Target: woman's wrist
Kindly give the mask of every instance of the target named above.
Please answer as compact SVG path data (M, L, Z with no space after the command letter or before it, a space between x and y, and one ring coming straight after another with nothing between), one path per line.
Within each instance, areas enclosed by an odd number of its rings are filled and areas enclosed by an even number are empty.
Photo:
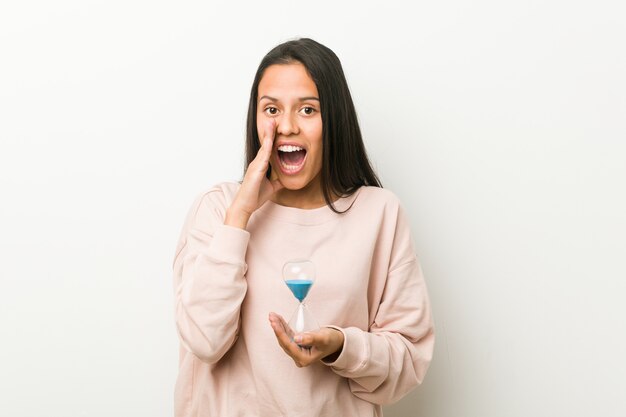
M239 228L245 230L250 216L246 213L242 211L232 207L230 207L226 212L224 223L226 225Z
M329 329L333 331L336 337L334 345L338 348L332 353L322 358L322 362L323 361L327 363L331 363L336 361L340 355L343 349L345 339L343 333L339 330L335 328L329 327Z

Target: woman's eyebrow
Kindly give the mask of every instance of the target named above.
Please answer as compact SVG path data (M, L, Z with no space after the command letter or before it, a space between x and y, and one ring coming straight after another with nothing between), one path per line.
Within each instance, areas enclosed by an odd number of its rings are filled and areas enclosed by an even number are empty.
M299 101L302 101L315 100L319 101L319 98L314 96L306 96L308 97L303 97L299 98ZM279 101L278 99L270 96L265 95L261 97L260 96L259 101L260 101L264 99L267 99L273 102Z

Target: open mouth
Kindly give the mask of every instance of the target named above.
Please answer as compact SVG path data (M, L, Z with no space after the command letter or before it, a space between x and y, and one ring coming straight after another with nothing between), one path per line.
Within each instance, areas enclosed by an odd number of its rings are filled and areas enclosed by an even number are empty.
M296 173L301 170L304 165L306 158L306 150L301 147L293 145L282 145L278 147L278 156L280 167L282 171L288 174L292 174Z

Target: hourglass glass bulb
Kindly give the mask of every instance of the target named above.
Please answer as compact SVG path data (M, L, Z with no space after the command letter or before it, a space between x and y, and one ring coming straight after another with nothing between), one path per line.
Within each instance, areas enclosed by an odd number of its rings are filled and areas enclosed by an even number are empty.
M290 328L296 333L300 333L318 330L319 326L309 311L304 301L308 294L315 280L315 269L313 263L308 260L296 260L285 263L283 270L283 278L286 284L294 296L299 302L298 307L292 316L289 322Z

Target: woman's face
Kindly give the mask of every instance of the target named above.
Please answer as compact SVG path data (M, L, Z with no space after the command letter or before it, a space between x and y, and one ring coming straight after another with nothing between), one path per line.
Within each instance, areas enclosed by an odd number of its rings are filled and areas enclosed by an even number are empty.
M315 83L301 63L271 65L265 70L258 87L257 118L257 131L260 138L264 138L265 125L272 118L276 124L275 138L270 162L273 173L288 190L299 190L318 186L322 162L322 122L319 97Z

